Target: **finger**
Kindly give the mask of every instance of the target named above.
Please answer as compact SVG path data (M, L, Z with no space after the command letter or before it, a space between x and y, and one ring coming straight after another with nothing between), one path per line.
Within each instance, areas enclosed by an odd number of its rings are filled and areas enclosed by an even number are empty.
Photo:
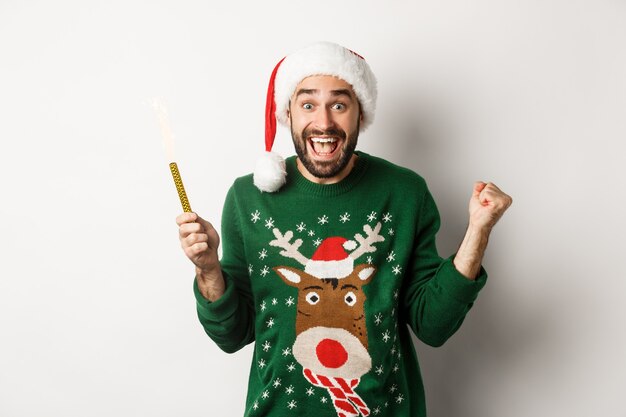
M487 185L486 183L481 181L478 181L474 183L473 193L473 197L477 198L483 190Z
M194 246L195 244L204 242L208 242L208 235L203 233L194 233L190 235L182 240L183 246L190 247Z
M204 252L208 249L208 244L205 242L200 242L198 243L197 243L192 246L185 248L185 254L192 260L200 254Z
M196 213L192 212L185 212L176 217L176 222L178 226L187 223L195 222L198 217L199 217Z
M181 238L185 238L191 234L192 233L204 233L205 231L201 224L197 223L184 223L186 224L182 224L179 228L179 235Z

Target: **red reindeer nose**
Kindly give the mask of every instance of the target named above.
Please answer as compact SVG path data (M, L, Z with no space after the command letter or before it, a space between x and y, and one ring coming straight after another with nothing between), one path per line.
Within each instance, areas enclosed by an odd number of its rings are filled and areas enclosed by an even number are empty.
M328 368L338 368L345 364L348 358L348 354L342 345L342 344L335 340L329 339L324 339L319 342L316 348L316 353L319 360L322 365Z

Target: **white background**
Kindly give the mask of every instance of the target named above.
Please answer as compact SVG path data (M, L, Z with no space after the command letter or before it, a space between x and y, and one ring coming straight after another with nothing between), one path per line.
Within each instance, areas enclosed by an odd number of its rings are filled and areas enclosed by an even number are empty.
M209 2L205 1L1 1L0 6L0 416L240 416L243 412L251 348L228 356L213 345L197 322L192 291L193 268L179 248L175 218L181 210L163 152L156 117L147 102L155 95L166 99L177 142L178 162L193 209L218 225L225 193L234 178L250 171L263 146L263 115L268 76L283 55L319 39L338 42L366 56L380 83L376 123L360 138L359 148L416 170L427 179L443 216L438 248L446 256L456 249L466 225L466 206L474 179L492 180L514 197L514 205L494 230L485 262L491 278L461 330L441 349L417 345L427 390L429 414L434 417L626 416L626 331L624 253L626 102L626 3L620 0L344 1ZM280 131L277 148L283 154L293 153L288 131Z

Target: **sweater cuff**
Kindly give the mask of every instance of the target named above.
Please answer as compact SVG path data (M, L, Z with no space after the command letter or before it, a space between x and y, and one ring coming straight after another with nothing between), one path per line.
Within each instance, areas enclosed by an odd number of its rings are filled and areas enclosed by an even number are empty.
M464 303L473 303L477 297L479 292L485 285L487 278L487 273L482 266L475 280L468 279L457 270L453 263L454 255L444 261L440 267L439 274L440 278L439 283L446 293L458 301Z
M213 302L206 299L201 293L198 287L197 280L197 276L194 280L193 288L196 301L198 314L203 318L215 322L221 322L230 317L234 314L237 308L237 297L234 284L226 274L223 274L225 283L225 292L219 299Z

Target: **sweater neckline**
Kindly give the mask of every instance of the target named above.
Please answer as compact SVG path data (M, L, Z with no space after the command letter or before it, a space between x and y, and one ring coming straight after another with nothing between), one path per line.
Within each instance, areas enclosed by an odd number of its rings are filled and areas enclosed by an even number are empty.
M286 159L286 166L288 186L293 187L297 190L310 194L319 196L330 197L340 195L351 190L355 186L359 183L367 169L370 159L368 154L357 150L355 153L358 157L350 173L345 178L338 182L333 184L321 184L315 183L305 178L298 169L296 161L297 157L294 155Z

